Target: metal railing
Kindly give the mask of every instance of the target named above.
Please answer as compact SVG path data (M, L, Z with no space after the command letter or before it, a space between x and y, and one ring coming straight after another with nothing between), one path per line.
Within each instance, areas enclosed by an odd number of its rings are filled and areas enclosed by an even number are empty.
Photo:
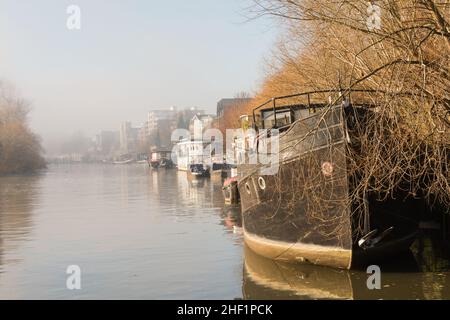
M368 89L329 89L327 90L318 90L305 92L301 93L282 96L275 97L270 99L258 106L253 109L252 113L254 126L257 130L256 119L256 111L266 106L270 103L272 103L272 108L274 116L274 120L275 128L277 127L277 121L276 108L277 110L276 102L280 100L305 96L307 97L307 105L310 110L311 106L311 95L323 93L339 93L339 98L343 98L347 96L349 100L348 100L351 105L351 92L370 92L372 93L377 92L382 93L381 91ZM300 104L294 104L290 105L280 106L280 108L288 108L292 111L292 106L297 106Z

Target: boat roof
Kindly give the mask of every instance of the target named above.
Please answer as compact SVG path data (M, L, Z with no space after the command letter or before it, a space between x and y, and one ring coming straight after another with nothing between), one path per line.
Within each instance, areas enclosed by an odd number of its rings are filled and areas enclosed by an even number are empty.
M364 89L357 89L350 88L346 89L334 89L320 90L308 91L289 95L281 96L274 97L268 100L256 107L252 110L254 121L256 115L256 111L264 112L270 110L291 109L295 108L300 109L314 108L329 106L332 102L316 103L312 103L311 100L315 95L320 94L328 94L330 98L333 94L336 98L333 104L338 104L338 101L342 101L347 98L351 104L351 94L354 92L377 92L376 90ZM286 103L280 106L277 106L277 102L282 101L286 101L293 98L300 98L303 97L307 98L308 104L292 104Z

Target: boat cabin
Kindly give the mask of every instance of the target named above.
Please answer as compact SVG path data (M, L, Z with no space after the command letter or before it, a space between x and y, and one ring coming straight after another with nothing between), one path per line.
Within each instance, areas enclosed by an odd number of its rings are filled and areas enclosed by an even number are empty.
M171 151L165 150L155 150L151 152L150 161L160 161L163 159L170 159L171 157Z
M338 90L337 92L323 91L313 91L304 93L279 97L271 99L253 109L252 115L253 125L254 129L278 129L282 131L286 130L291 124L300 119L303 119L318 112L331 104L331 95L328 103L324 102L322 103L312 102L312 96L319 94L337 94L339 102L336 101L335 104L344 103L347 107L352 99L349 93L345 98ZM305 100L305 103L299 103L298 100ZM357 92L358 90L353 90Z
M150 154L149 161L148 159L149 165L153 168L158 168L162 167L169 168L173 167L172 156L172 152L169 150L153 150Z
M210 155L205 154L205 149L209 144L201 140L192 140L186 139L177 143L176 149L176 153L178 169L182 171L188 171L191 164L192 165L202 165L209 162L211 157Z
M319 110L327 106L323 104L307 105L302 105L298 105L286 106L279 106L274 108L266 109L261 109L260 114L259 121L254 122L259 124L259 128L263 129L282 128L291 125L295 121L309 116L315 113Z

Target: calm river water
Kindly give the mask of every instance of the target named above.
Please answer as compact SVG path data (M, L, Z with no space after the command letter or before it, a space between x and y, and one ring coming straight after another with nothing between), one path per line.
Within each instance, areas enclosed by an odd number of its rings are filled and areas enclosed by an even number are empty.
M402 258L402 265L382 266L382 290L369 291L366 286L367 274L361 271L343 271L305 265L296 267L265 260L255 255L243 246L240 228L235 227L239 212L238 208L224 206L220 182L210 181L190 182L184 173L173 170L150 171L145 165L116 166L110 165L51 165L47 171L33 176L0 177L0 299L9 299L240 299L313 298L366 299L371 298L450 299L450 284L449 261L430 237L424 237L413 245L411 254ZM68 265L78 265L81 269L81 290L67 290L66 285Z

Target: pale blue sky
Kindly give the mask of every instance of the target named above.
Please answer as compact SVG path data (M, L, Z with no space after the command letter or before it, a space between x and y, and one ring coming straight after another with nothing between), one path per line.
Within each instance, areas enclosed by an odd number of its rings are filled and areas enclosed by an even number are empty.
M123 120L133 121L137 125L144 121L148 110L156 108L194 106L208 108L213 111L218 100L223 97L231 97L238 91L255 91L263 75L263 59L269 55L271 46L275 41L277 30L270 21L262 19L246 22L246 9L251 0L174 0L168 1L138 0L0 0L0 79L8 80L16 86L23 96L32 101L31 123L34 129L45 138L54 135L66 135L78 130L92 134L101 129L117 129ZM67 8L71 3L81 7L82 29L78 31L70 31L66 28Z

